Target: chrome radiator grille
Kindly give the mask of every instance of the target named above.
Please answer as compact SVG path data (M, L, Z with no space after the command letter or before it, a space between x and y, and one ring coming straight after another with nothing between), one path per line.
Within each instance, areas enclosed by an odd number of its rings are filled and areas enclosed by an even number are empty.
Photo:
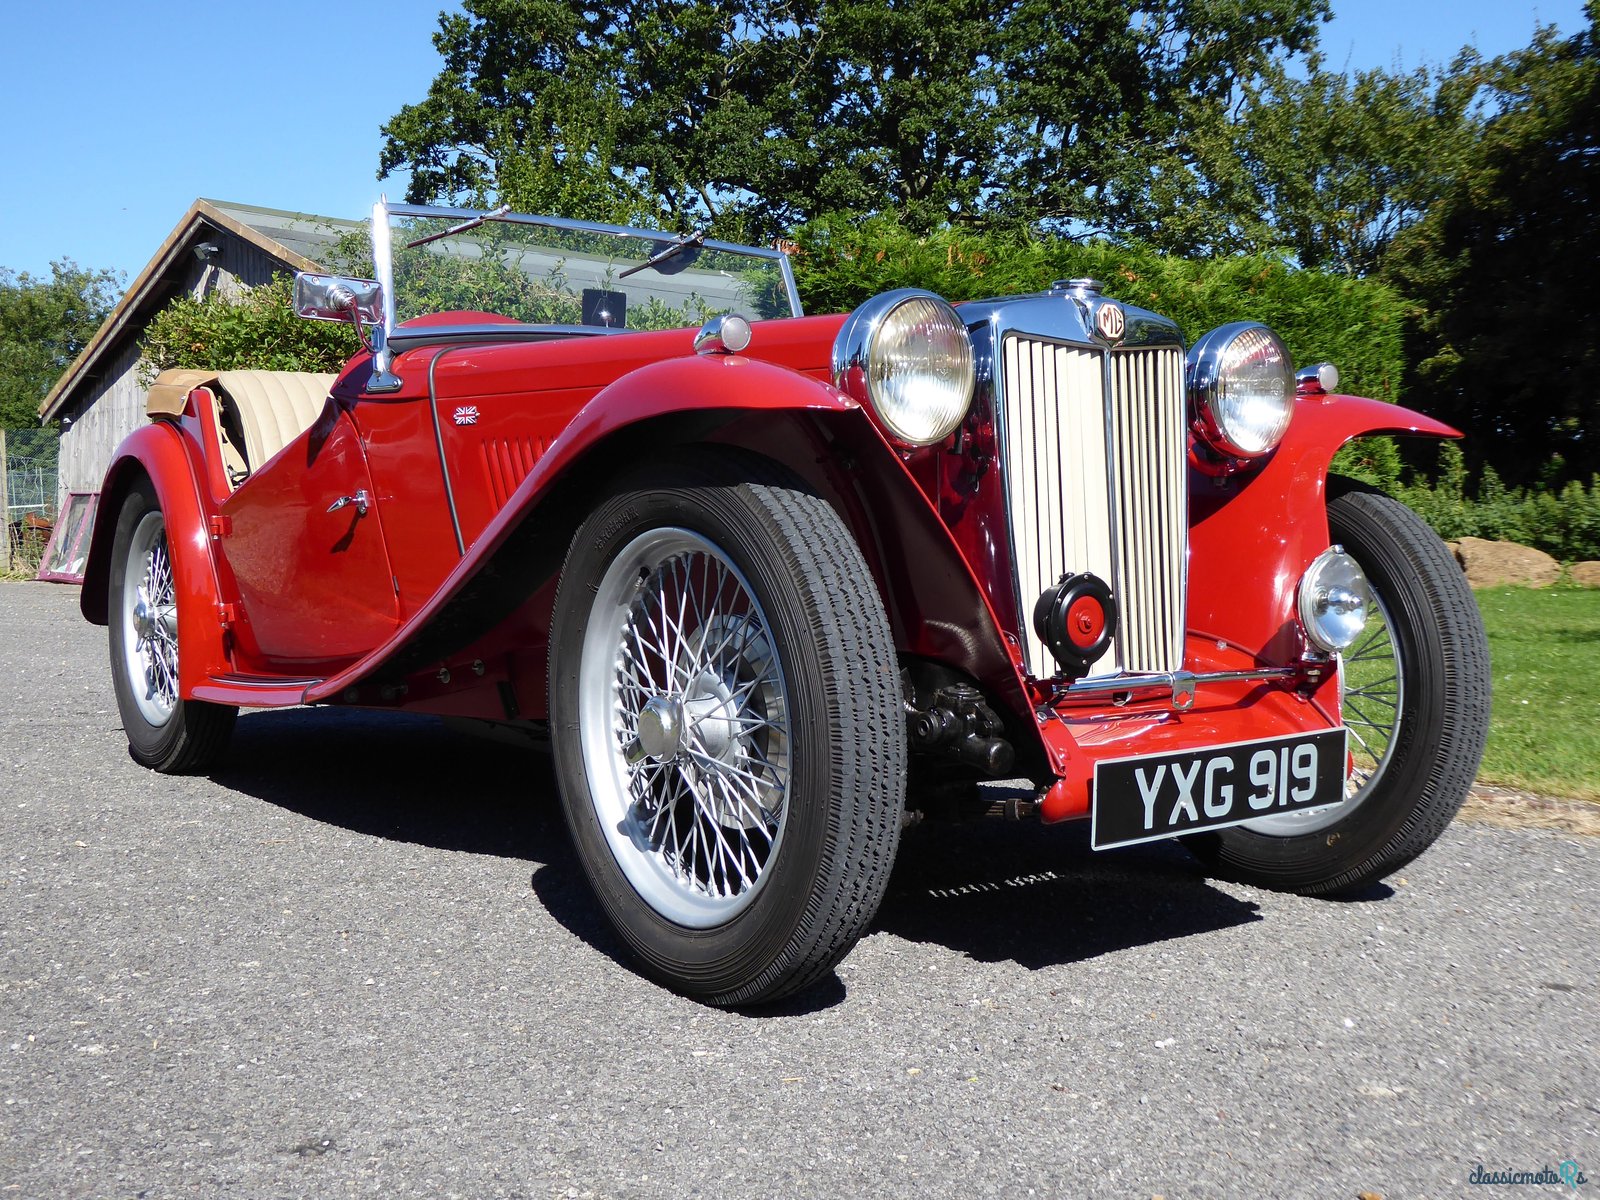
M1003 436L1004 476L1029 670L1043 678L1057 670L1052 655L1031 627L1032 606L1042 591L1068 572L1092 572L1111 585L1120 605L1121 622L1113 649L1091 669L1091 676L1129 672L1171 672L1182 666L1186 602L1187 506L1183 354L1168 346L1107 352L1012 334L1003 338L998 398Z

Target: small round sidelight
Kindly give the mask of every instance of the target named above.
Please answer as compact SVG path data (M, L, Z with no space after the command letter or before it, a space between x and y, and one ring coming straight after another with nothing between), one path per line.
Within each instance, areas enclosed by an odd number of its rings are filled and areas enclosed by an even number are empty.
M1335 364L1324 362L1303 367L1296 372L1297 393L1304 395L1330 394L1336 392L1340 381L1340 374Z
M903 289L876 296L851 313L833 344L833 375L835 386L869 405L892 436L910 446L927 446L943 441L959 426L971 407L976 377L972 346L963 322L948 303L934 294L914 289Z
M1336 545L1320 554L1303 575L1298 590L1298 612L1307 634L1316 645L1329 653L1337 653L1352 645L1365 626L1372 603L1372 592L1366 577L1356 560Z
M1260 323L1240 322L1220 327L1201 338L1189 352L1187 364L1188 386L1197 434L1214 449L1227 458L1248 459L1260 457L1275 449L1284 436L1292 416L1296 387L1287 350L1274 332Z
M694 337L694 348L697 354L729 354L742 352L750 345L753 334L749 321L740 314L730 312L717 315L707 320Z

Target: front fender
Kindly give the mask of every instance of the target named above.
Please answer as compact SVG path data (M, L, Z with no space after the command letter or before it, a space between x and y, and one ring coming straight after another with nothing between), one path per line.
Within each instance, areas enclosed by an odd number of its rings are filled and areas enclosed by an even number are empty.
M788 465L828 499L850 527L879 584L901 648L942 658L978 677L1021 714L1029 711L1020 677L983 591L920 486L859 404L831 386L788 367L736 356L700 356L661 361L628 373L597 394L568 424L430 600L389 641L339 675L307 690L306 702L328 701L377 678L393 681L415 674L487 633L558 570L578 525L614 477L632 461L684 442L717 442L744 447ZM548 628L548 613L531 614L533 627Z
M109 620L109 577L116 527L128 494L144 480L150 482L165 517L178 614L180 696L191 697L195 687L230 668L219 609L222 593L207 512L200 491L201 474L195 449L177 426L163 420L139 428L119 445L104 480L80 597L80 610L89 622L105 626Z
M1262 469L1218 483L1195 472L1191 480L1190 630L1200 636L1226 642L1272 664L1291 661L1299 652L1294 596L1301 576L1314 557L1329 546L1326 506L1329 468L1336 451L1355 438L1377 434L1459 438L1460 432L1423 414L1372 399L1341 395L1300 397L1286 437Z

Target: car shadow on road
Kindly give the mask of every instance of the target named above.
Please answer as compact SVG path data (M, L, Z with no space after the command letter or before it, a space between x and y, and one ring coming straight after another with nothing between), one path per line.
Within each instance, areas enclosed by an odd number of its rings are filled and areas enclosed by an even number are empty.
M360 834L448 851L499 857L533 864L529 887L552 918L578 938L619 964L631 967L622 944L598 908L573 853L560 811L549 753L457 732L433 717L338 708L302 708L249 714L240 719L225 762L210 775L216 783L310 819Z
M1198 864L1173 842L1160 842L1097 854L1089 848L1087 823L1050 827L994 821L920 825L906 832L886 898L872 927L908 940L944 946L985 962L1012 961L1031 969L1068 964L1123 950L1261 921L1258 905L1211 886Z
M371 836L453 851L543 862L570 858L548 755L451 731L433 717L356 710L302 708L247 714L240 719L225 760L210 776L219 784L313 819Z
M572 934L621 964L628 956L592 898L563 827L549 755L455 732L434 718L343 709L295 709L250 714L241 719L225 764L211 775L216 783L312 819L373 837L534 863L529 886L549 914ZM956 824L928 823L907 830L885 899L871 928L911 941L945 946L980 961L1012 961L1031 969L1077 962L1118 951L1260 921L1258 906L1212 886L1196 863L1175 843L1157 843L1101 854L1089 850L1086 824L1047 827L990 820ZM832 1006L844 998L844 984L832 977L783 1005L762 1010L764 1015L798 1014Z

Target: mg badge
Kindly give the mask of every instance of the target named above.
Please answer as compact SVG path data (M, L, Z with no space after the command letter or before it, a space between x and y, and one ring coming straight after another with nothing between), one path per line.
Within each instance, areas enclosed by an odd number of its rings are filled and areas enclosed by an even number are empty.
M1113 303L1105 303L1098 307L1095 314L1095 323L1097 331L1107 342L1114 343L1119 342L1125 333L1126 323L1125 314L1121 307Z
M476 405L470 406L457 407L454 411L453 416L454 424L458 426L476 425L479 417L479 411Z

